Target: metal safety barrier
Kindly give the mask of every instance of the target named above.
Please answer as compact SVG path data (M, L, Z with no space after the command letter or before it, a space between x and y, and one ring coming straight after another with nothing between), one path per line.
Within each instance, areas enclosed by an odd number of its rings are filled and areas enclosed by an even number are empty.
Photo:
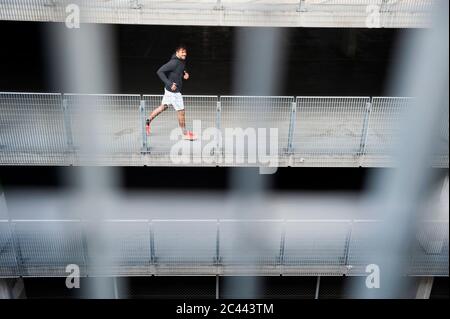
M266 159L276 159L276 166L325 167L389 167L393 165L393 154L396 149L405 112L414 99L406 97L335 97L245 96L209 96L185 95L186 127L199 135L197 141L182 141L176 112L170 107L152 122L150 135L146 134L145 121L153 109L161 104L162 95L98 95L0 92L0 165L81 165L142 166L259 166L270 165L260 159L260 154L264 154ZM441 127L436 128L436 151L430 155L434 167L448 167L448 106L443 113Z
M80 0L75 1L65 0L8 0L0 2L0 20L65 22L66 17L74 12L73 5L81 12L80 19L82 23L157 24L187 25L266 26L291 27L387 27L392 28L425 27L429 26L430 11L433 6L434 0L286 0L279 3L267 0L256 1L242 0L208 0L194 1L180 0L176 1L166 0L126 0L104 1Z
M379 221L369 220L246 220L207 219L203 220L110 220L99 222L76 220L0 220L0 277L13 277L66 276L66 265L78 264L82 276L122 275L126 276L143 275L240 275L247 274L260 275L339 276L344 275L355 276L366 275L365 267L373 263L374 229ZM448 221L432 221L419 222L415 239L410 246L411 253L404 273L413 276L448 276ZM98 261L99 256L110 255L106 259Z

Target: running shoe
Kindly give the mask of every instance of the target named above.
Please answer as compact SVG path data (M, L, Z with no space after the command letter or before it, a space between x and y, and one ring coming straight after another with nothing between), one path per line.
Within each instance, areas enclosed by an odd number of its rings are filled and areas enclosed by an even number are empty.
M183 135L183 139L192 141L197 139L196 135L190 131L188 131Z
M146 129L146 131L147 137L150 133L150 121L148 118L146 121L146 127L145 125Z

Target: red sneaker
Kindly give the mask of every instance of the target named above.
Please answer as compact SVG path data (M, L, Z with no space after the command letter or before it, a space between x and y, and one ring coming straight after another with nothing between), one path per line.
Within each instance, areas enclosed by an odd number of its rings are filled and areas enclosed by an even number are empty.
M147 137L150 133L150 121L148 118L146 121L146 131Z
M183 135L183 139L192 141L197 139L196 135L191 132L192 131L188 131Z

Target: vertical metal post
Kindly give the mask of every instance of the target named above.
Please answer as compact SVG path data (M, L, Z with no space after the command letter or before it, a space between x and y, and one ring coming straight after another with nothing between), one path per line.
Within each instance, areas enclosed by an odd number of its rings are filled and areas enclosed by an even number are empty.
M9 278L11 279L5 278L0 278L0 299L25 299L26 297L23 280L22 278Z
M156 260L155 256L154 239L153 224L151 221L149 224L149 233L150 239L149 237L150 243L150 262L154 269L156 269ZM156 270L155 271L156 273Z
M219 299L220 297L220 293L219 280L219 276L217 273L216 278L216 299Z
M7 234L8 236L11 240L12 249L14 254L15 262L15 267L14 272L19 274L21 276L22 274L20 266L19 268L19 263L21 259L18 254L19 250L17 249L19 248L15 239L15 233L14 226L9 215L5 196L2 189L0 184L0 213L4 212L3 216L6 216L8 220L7 229Z
M418 287L417 290L416 295L416 299L429 299L430 297L433 285L434 277L424 277L419 279Z
M223 6L222 5L221 0L216 0L216 3L214 7L215 10L223 10Z
M293 136L295 128L296 112L297 102L295 101L291 103L291 110L289 127L288 136L288 141L287 150L288 154L292 154L293 150L292 144L293 140Z
M347 274L349 270L350 270L352 266L350 265L348 265L348 259L350 244L352 236L353 229L354 225L354 221L352 220L350 223L350 229L346 239L345 249L344 256L344 261L345 273Z
M284 264L285 243L286 225L284 221L283 220L283 225L281 237L280 244L279 263L280 271L280 275L284 274L283 273L283 269L282 268Z
M9 286L9 284L8 279L4 278L0 278L0 299L11 299L13 298L11 290Z
M364 155L366 150L366 145L368 133L368 127L370 118L370 114L372 109L372 98L370 98L370 101L366 103L366 108L363 125L360 143L360 148L358 154L360 156Z
M217 268L217 272L218 274L218 269L220 262L220 224L219 220L217 220L216 231L216 248L215 257L215 261Z
M69 150L73 150L73 139L71 123L70 111L68 107L68 103L66 98L62 94L62 105L64 122L66 137L66 142Z
M319 276L317 276L316 288L315 293L315 299L319 299L320 283L320 281L321 277Z
M83 251L83 255L85 267L85 276L88 277L89 275L90 269L89 258L89 254L87 241L86 222L80 221L81 225L81 234Z
M16 262L19 274L21 277L25 275L25 271L23 265L23 260L21 251L20 246L16 237L17 232L16 231L16 223L12 222L10 223L11 227L10 227L12 242L14 251L15 251Z
M299 4L297 10L299 12L305 12L307 11L306 6L305 0L299 0Z
M114 295L114 299L119 299L118 292L117 282L117 278L115 275L113 278Z
M146 126L145 105L145 100L142 99L141 98L139 110L140 109L141 128L142 146L141 151L144 152L148 151L148 147L146 131L145 124Z
M385 0L382 0L380 5L379 7L379 11L380 13L389 12L388 8L388 4L387 2L389 1Z
M220 96L218 96L218 99L216 109L216 128L218 132L222 131L221 130L221 105ZM222 152L221 147L220 148L222 141L218 139L216 148L217 150L217 156L219 157ZM215 161L218 162L218 159ZM220 134L219 134L219 138L220 138Z

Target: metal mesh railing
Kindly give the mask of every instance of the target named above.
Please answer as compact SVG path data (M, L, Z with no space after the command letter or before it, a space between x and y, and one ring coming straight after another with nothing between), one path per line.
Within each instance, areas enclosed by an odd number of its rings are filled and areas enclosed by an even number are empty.
M19 269L17 263L16 257L16 253L14 247L14 238L10 229L10 224L8 220L0 220L0 277L14 277L19 276Z
M365 266L376 262L376 244L374 240L379 222L367 220L191 220L112 220L95 224L91 222L71 220L60 221L48 220L15 220L0 222L0 277L29 276L66 276L65 268L69 264L78 264L82 276L123 275L212 275L217 274L292 275L322 276L336 275L366 275ZM448 276L448 221L426 221L420 223L413 243L409 262L410 268L405 270L405 274L416 276Z
M152 248L152 261L156 268L156 271L161 274L181 273L199 273L210 274L216 272L217 258L217 235L218 225L216 220L154 220L151 224L151 234L153 243Z
M379 253L376 240L377 232L379 229L379 221L369 220L359 220L357 221L353 221L352 226L351 237L349 242L347 258L347 263L349 270L349 275L361 275L365 274L365 266L375 263L374 257L374 253Z
M408 106L413 100L412 98L394 97L373 97L370 111L367 131L364 144L364 154L366 154L366 161L374 161L381 163L385 160L389 161L389 154L393 153L398 145L399 137L399 130L402 124L401 119Z
M361 151L361 142L365 120L367 105L371 99L367 97L297 97L296 125L295 126L293 142L293 152L297 155L299 160L306 163L313 161L326 166L331 157L341 158L342 162L348 165L357 165L358 161L354 158L359 155Z
M219 237L219 260L221 265L223 265L223 273L228 274L257 272L261 274L269 274L280 273L281 259L283 222L278 220L226 220L220 222Z
M68 150L68 146L66 142L66 135L62 103L61 94L41 93L10 93L2 92L0 96L0 159L1 163L14 164L47 164L56 164L61 162L63 154ZM41 159L31 156L33 154L40 154ZM8 157L2 156L8 152Z
M140 95L92 95L64 94L64 101L69 113L70 130L68 138L69 142L81 157L92 155L104 155L109 156L117 154L128 155L139 150L141 143L141 134L139 116ZM83 158L78 159L83 161Z
M225 165L235 165L241 163L253 164L254 166L258 166L258 155L260 151L265 154L277 154L277 156L282 156L286 154L288 147L288 143L291 121L290 122L294 99L293 97L273 97L251 96L220 96L220 129L224 143L222 150L223 158ZM270 150L270 138L274 133L278 145L276 150ZM241 136L245 136L245 144L238 143L230 143L236 140L241 139ZM252 154L256 156L254 162L250 157ZM264 150L259 150L258 147L263 145ZM228 141L233 147L227 147Z
M448 168L449 164L449 108L447 104L442 113L440 126L438 135L437 137L438 139L434 156L435 161L432 165L439 167L444 167Z
M77 264L84 275L85 257L85 250L83 246L81 222L75 221L18 221L12 223L17 248L17 252L19 259L19 267L22 276L30 276L34 277L45 276L66 276L65 267L70 264Z
M300 275L305 275L326 274L333 275L345 273L346 258L349 236L351 228L350 221L344 220L340 221L289 221L286 225L283 271L293 274Z
M149 267L151 263L151 245L148 222L147 221L125 220L121 221L113 220L99 223L87 222L83 223L86 236L87 259L89 264L88 272L92 275L146 275L150 274Z
M429 275L437 274L448 275L449 251L449 225L448 221L427 221L421 223L418 228L416 236L417 241L413 244L413 252L410 273L419 273Z
M448 219L441 221L422 221L418 223L416 233L416 240L411 243L410 248L410 260L408 260L409 268L405 271L409 274L418 276L420 275L427 276L435 275L442 276L448 276L449 271L448 264L448 259L449 253L448 246L449 238ZM349 268L348 275L365 275L365 266L375 262L374 257L377 253L377 249L384 249L376 243L377 233L379 221L354 221L352 227L350 243L348 249L347 261Z
M345 166L388 167L393 165L392 156L397 146L404 112L414 99L398 97L323 97L201 96L187 95L183 97L186 111L186 127L198 135L198 139L194 142L182 140L176 112L170 107L152 122L150 136L145 135L145 121L151 111L161 104L162 95L96 95L21 93L0 93L0 165L153 165L186 166L263 166L276 156L276 166ZM433 167L448 167L448 107L443 110L442 123L436 132L437 148L433 153Z
M55 21L64 22L67 15L66 7L71 4L77 4L82 12L79 19L83 23L157 24L192 25L264 26L343 27L367 27L368 6L375 6L380 15L380 22L376 27L425 27L429 25L429 13L434 2L430 0L287 0L280 2L275 2L267 0L258 1L242 0L199 0L195 1L187 0L128 0L100 1L80 0L76 1L64 0L53 1L47 0L8 0L0 2L0 20L37 21Z

